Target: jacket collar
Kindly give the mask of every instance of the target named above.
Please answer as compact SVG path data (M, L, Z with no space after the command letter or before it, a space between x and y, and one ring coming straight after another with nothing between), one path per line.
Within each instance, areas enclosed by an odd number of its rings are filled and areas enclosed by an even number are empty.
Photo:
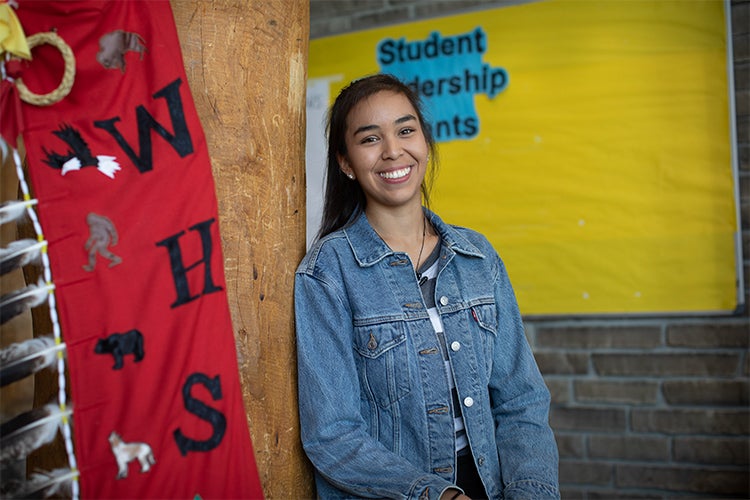
M370 224L363 211L351 224L342 230L351 247L356 260L361 267L365 267L373 265L382 259L394 253L375 231ZM425 214L430 222L440 235L442 244L453 251L467 256L483 258L486 256L479 249L452 226L445 223L436 214L425 208Z

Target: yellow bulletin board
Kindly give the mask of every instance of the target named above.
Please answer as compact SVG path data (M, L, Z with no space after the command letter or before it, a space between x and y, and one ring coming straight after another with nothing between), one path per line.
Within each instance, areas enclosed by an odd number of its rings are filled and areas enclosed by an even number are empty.
M325 109L344 85L355 78L378 72L393 73L422 92L440 144L440 168L433 195L433 209L447 222L473 228L488 236L508 267L523 315L731 313L742 306L741 246L738 241L737 169L733 151L734 137L728 16L730 7L723 1L613 0L606 1L548 0L311 40L309 59L308 112L308 181L311 190L319 192L324 162L323 119ZM310 224L314 233L318 209L312 206ZM319 203L319 194L310 195L311 205Z

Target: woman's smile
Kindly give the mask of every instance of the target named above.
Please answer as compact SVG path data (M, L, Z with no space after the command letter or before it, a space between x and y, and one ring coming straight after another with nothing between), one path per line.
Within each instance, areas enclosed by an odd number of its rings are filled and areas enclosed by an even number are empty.
M378 174L384 179L388 181L399 181L403 180L410 174L412 170L412 166L407 166L399 169L381 172Z

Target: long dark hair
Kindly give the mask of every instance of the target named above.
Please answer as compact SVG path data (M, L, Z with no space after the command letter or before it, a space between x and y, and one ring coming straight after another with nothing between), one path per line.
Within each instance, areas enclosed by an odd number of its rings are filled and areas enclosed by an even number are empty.
M424 204L429 207L429 196L437 164L437 147L430 127L425 119L420 98L412 89L392 75L384 74L377 74L353 81L341 91L329 111L327 122L328 147L324 203L322 221L318 235L318 239L352 222L366 207L365 195L358 182L350 180L341 170L336 155L346 156L347 152L345 137L347 125L347 118L352 109L361 101L381 91L389 91L403 94L410 102L415 110L430 152L428 171L421 185L421 190Z

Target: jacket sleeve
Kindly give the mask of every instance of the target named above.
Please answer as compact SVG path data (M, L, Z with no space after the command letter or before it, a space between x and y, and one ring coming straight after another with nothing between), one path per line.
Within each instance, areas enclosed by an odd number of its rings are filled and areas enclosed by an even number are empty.
M548 422L549 415L550 395L535 361L526 337L516 299L505 268L500 258L496 256L495 281L495 298L498 310L497 344L494 353L493 368L489 386L505 499L559 499L558 472L558 452L554 436Z
M409 499L436 499L451 484L438 476L419 471L407 461L383 446L368 433L360 408L360 389L353 347L353 331L350 308L342 290L330 280L299 271L295 278L295 303L299 388L299 405L302 443L307 455L320 475L336 488L360 497L369 497Z

